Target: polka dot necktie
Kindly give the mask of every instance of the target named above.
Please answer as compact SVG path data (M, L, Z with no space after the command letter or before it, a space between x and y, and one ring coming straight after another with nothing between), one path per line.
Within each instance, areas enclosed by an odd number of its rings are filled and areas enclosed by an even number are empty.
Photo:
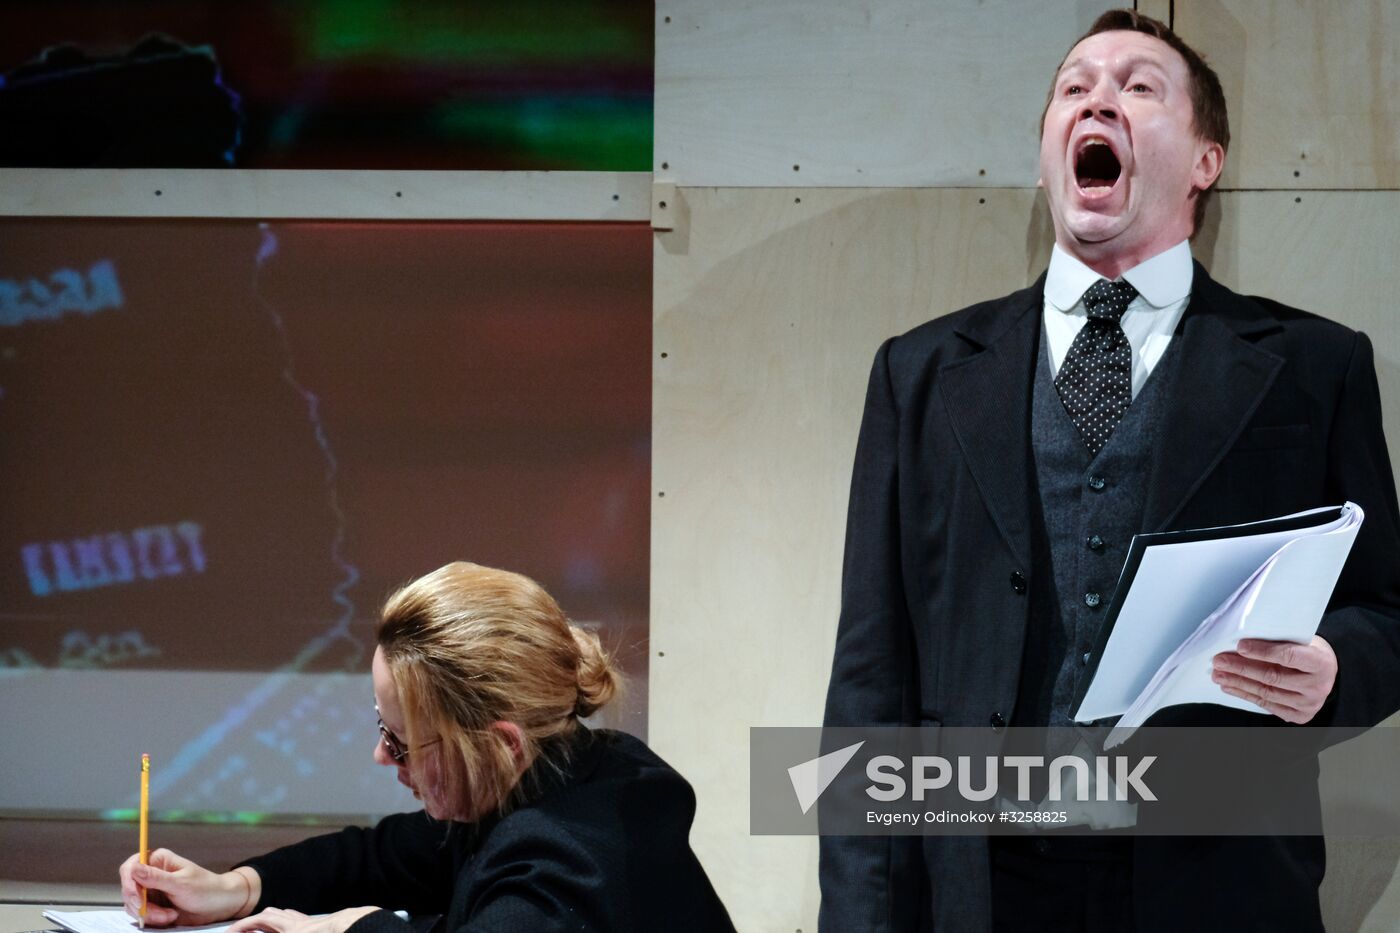
M1131 401L1131 346L1120 324L1121 319L1129 304L1139 293L1129 282L1099 279L1083 295L1088 320L1071 345L1054 381L1062 402L1091 452L1097 455L1122 418Z

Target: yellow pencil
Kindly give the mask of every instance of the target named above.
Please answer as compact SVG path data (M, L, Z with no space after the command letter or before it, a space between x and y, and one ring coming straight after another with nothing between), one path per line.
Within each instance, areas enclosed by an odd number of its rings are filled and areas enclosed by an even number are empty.
M142 865L148 864L148 835L150 756L143 752L141 761L139 828L139 860ZM142 886L142 902L139 914L139 927L143 930L147 909L147 889Z

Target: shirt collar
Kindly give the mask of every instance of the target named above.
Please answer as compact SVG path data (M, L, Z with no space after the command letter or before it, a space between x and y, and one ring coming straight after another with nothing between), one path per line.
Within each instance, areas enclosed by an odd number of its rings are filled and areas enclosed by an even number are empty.
M1188 296L1192 285L1194 271L1188 240L1183 241L1124 272L1122 277L1135 287L1148 305L1157 308L1165 307ZM1068 312L1078 304L1084 292L1102 276L1062 249L1057 242L1053 248L1045 285L1045 298L1058 310Z

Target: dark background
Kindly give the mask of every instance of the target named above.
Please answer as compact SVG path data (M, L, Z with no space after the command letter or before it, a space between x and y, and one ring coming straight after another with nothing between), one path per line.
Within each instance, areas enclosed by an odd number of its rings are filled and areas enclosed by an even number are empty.
M0 140L0 164L40 166L94 165L155 167L232 165L253 168L650 170L652 140L653 4L634 0L413 0L246 0L48 0L7 4L0 34L0 107L10 138ZM213 68L121 59L153 33L213 56ZM63 75L36 86L31 75L45 51L72 45L49 62ZM238 113L236 139L222 137L230 106ZM99 75L69 59L105 63ZM208 134L220 143L202 150L195 143Z

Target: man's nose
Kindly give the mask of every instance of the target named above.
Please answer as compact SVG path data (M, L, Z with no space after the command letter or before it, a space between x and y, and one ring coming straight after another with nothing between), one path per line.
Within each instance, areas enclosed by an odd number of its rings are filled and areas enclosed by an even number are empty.
M374 762L381 765L392 766L396 764L389 755L384 742L381 738L376 740L374 749L372 755Z
M1101 120L1114 121L1118 119L1119 113L1115 100L1111 92L1106 90L1102 87L1097 87L1093 91L1081 110L1079 116L1080 120L1096 117Z
M1116 121L1118 117L1118 112L1115 108L1107 106L1101 106L1092 108L1085 108L1082 112L1080 118L1085 119L1092 117L1096 117L1102 120L1111 121Z

